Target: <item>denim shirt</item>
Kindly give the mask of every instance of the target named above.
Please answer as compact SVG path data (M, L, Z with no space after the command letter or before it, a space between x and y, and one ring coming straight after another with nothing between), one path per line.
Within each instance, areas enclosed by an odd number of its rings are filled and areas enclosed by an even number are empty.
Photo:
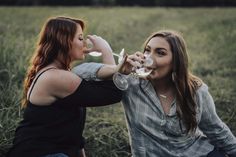
M125 92L124 90L122 101L128 126L132 155L134 157L204 157L216 147L224 151L232 157L236 157L236 139L230 130L218 116L215 110L215 105L211 95L208 91L208 87L205 83L196 91L197 113L197 117L198 127L194 134L187 134L183 122L178 117L176 111L176 102L173 100L169 114L165 114L154 89L151 83L147 80L137 79L129 77L129 87ZM74 68L73 71L81 77L88 80L96 78L96 72L104 65L100 63L84 63Z

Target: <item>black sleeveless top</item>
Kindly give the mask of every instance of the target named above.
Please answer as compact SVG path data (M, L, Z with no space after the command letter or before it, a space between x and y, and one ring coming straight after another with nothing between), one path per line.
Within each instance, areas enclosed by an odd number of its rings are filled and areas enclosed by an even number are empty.
M8 157L38 157L49 154L56 153L62 153L66 154L71 157L77 157L80 149L84 147L84 140L83 135L82 137L85 121L86 111L85 107L102 106L119 102L121 100L122 94L120 90L116 88L111 80L107 81L88 81L82 80L82 81L77 90L72 94L56 101L48 106L39 106L35 105L28 101L28 104L24 111L23 118L16 130L15 137L13 142L13 146L8 153ZM35 83L37 80L35 78Z

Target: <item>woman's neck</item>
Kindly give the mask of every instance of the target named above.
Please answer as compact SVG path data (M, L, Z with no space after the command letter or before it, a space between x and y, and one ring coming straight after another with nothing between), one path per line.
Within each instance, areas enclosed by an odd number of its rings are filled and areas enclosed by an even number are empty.
M164 78L166 79L158 80L154 80L152 81L152 85L153 85L157 96L159 99L161 105L165 114L169 114L170 113L171 105L173 104L175 97L175 91L174 84L171 78Z
M53 61L50 65L49 63L48 67L54 67L58 69L65 69L65 68L61 63L60 61L57 60ZM68 70L67 68L66 70Z
M151 82L155 90L159 95L161 93L165 93L169 92L169 91L174 89L174 84L171 78L164 78L166 79L155 80L151 80Z
M60 69L62 69L62 66L59 62L55 61L48 65L50 67L54 67Z

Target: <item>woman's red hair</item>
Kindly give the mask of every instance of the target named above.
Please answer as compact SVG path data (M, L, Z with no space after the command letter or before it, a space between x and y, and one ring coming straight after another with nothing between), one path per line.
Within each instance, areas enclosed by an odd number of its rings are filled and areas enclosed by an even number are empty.
M81 27L83 31L85 26L85 25L82 20L68 17L55 17L53 18L49 18L41 30L39 38L37 44L36 49L32 58L31 59L31 63L29 68L24 81L23 97L22 106L23 108L27 106L27 94L30 87L37 73L42 69L53 62L56 59L60 58L59 62L62 66L62 68L66 70L70 68L71 59L69 55L69 50L71 49L73 40L77 29L77 27L78 23Z

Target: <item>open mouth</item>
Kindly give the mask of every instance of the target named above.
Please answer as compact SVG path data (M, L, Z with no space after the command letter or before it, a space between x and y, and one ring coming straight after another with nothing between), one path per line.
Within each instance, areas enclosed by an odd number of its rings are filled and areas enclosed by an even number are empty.
M85 46L82 51L83 51L84 54L88 54L89 52L89 51Z

